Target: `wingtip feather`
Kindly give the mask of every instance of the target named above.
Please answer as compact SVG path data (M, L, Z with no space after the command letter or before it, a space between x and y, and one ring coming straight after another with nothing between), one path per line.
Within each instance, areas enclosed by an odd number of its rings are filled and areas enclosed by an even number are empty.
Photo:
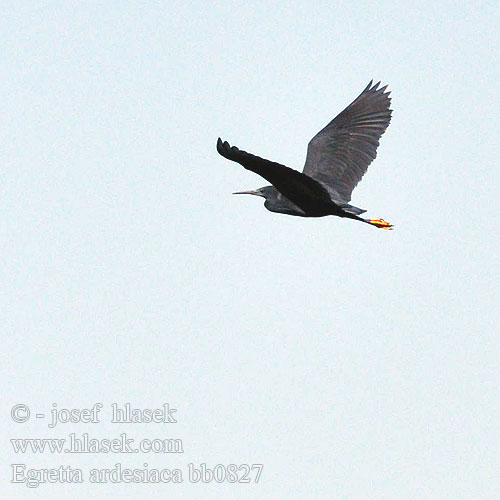
M219 137L217 141L217 145L216 146L218 153L225 157L227 157L227 154L230 148L229 143L228 145L227 141L221 141L223 140Z

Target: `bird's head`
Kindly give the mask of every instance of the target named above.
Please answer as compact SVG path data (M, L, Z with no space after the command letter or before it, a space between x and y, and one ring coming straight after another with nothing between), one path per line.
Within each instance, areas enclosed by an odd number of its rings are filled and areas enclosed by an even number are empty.
M266 186L253 190L243 191L232 194L249 194L257 196L264 197L265 199L264 205L266 209L272 212L283 213L294 215L305 215L304 211L284 197L280 193L274 186Z
M273 192L275 192L275 188L272 186L267 186L253 190L250 190L232 193L235 194L246 194L264 197L265 198L271 197Z

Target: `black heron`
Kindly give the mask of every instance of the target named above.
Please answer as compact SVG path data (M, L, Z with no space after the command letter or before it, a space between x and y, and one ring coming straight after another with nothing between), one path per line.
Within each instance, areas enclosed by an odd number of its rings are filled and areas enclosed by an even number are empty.
M389 125L392 111L390 107L390 92L386 92L387 86L379 88L380 82L374 85L372 80L358 97L326 126L312 138L308 145L305 165L302 173L280 164L261 158L230 145L219 138L217 142L217 150L223 157L239 163L246 169L258 174L272 184L255 190L244 191L232 194L250 194L265 197L264 205L269 211L304 217L318 217L333 215L361 221L386 230L392 229L392 224L379 218L363 218L359 215L367 211L349 204L351 193L375 158L379 140Z

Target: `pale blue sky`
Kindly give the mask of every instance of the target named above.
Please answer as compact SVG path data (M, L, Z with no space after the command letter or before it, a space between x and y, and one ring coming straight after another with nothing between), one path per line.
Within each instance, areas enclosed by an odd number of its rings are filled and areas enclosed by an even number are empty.
M4 3L0 10L2 40L0 229L2 249L0 291L2 297L3 489L9 498L294 499L491 499L500 497L499 461L498 322L499 288L498 159L498 9L494 2L237 2L23 1ZM217 136L256 154L302 170L308 140L358 95L372 78L390 86L394 119L381 141L378 157L353 195L353 203L395 224L393 233L337 218L303 219L268 213L259 198L230 196L233 191L265 186L263 179L216 155ZM185 474L183 485L110 484L42 484L37 490L10 483L12 462L36 468L70 465L84 469L112 467L118 462L128 467L182 468L190 462L265 464L260 484L190 484ZM110 439L126 431L132 438L183 438L185 455L15 455L8 438L65 438L72 432ZM155 408L167 402L178 408L178 423L173 429L156 424L69 424L50 430L39 420L17 425L8 418L13 404L25 403L35 412L49 412L54 402L61 408L91 408L94 403L130 403L137 408Z

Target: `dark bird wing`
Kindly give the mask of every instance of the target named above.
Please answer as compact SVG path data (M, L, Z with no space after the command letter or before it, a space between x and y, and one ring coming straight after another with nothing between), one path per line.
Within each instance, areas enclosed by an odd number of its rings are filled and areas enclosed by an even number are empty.
M303 172L307 175L319 181L328 188L333 198L346 203L350 201L352 191L359 182L370 164L375 158L380 138L390 123L391 115L389 92L385 92L386 86L379 88L380 82L372 86L372 80L359 96L309 142L306 160Z
M230 146L225 140L224 142L219 138L217 142L217 151L224 157L240 164L246 169L258 174L269 182L288 199L305 211L314 210L317 206L318 202L330 205L331 201L328 191L318 182L312 178L302 173L280 164L259 157L241 150L234 146Z

